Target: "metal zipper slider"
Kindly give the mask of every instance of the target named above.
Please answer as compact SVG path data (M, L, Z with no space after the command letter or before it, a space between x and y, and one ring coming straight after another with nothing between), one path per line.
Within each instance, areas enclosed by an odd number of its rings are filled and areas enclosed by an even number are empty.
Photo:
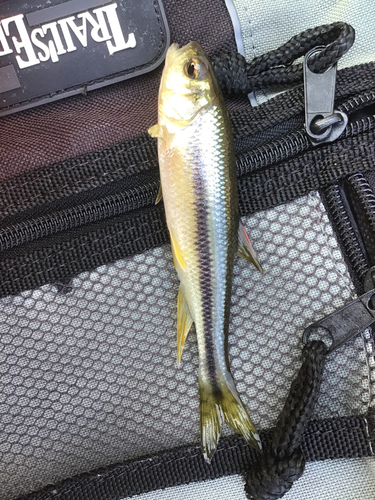
M326 317L312 324L304 331L303 338L303 342L306 343L314 332L318 333L321 328L327 331L332 340L332 344L327 347L327 354L333 351L371 325L375 320L375 288L360 297L354 301Z
M317 145L323 143L333 141L339 137L346 127L348 122L348 118L346 114L342 112L334 110L335 87L336 83L337 64L332 65L328 70L321 74L312 72L308 66L308 60L314 54L323 50L325 46L319 46L309 51L305 56L303 65L304 75L305 115L305 125L307 133L313 145Z

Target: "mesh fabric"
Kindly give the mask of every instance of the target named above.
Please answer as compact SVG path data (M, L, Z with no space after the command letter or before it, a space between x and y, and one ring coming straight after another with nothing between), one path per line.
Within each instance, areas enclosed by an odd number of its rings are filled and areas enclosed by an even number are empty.
M62 295L53 284L1 300L0 329L0 398L2 467L0 471L0 497L5 500L73 475L120 461L199 441L199 409L197 375L197 348L194 330L187 337L180 369L176 365L176 306L178 283L169 246L164 246L81 275L73 279L71 292ZM299 367L303 329L311 322L349 301L355 295L346 267L319 197L316 193L289 204L248 217L244 222L267 273L261 275L243 259L237 259L235 266L229 342L229 356L233 375L242 398L254 422L259 429L272 427L283 404L291 382ZM369 379L363 340L359 336L330 356L317 409L318 417L365 413L369 400Z

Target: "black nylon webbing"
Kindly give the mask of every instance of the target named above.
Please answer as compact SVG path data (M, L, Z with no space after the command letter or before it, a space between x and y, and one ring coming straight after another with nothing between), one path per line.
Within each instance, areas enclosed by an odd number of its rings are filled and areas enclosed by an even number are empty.
M169 237L166 225L163 207L162 203L154 208L148 208L108 220L51 237L43 239L3 253L0 271L0 296L14 295L23 290L34 289L46 283L62 282L80 273L85 269L92 270L104 264L118 260L166 243Z
M221 439L210 465L205 462L199 446L184 447L140 459L82 475L41 491L22 497L23 500L118 500L135 495L173 486L222 477L226 475L242 474L249 470L258 460L257 453L238 436L234 436ZM362 416L313 421L309 425L302 440L302 451L308 461L350 457L365 457L373 455L369 437L368 420ZM267 444L271 441L273 430L260 432L263 444Z
M63 162L3 182L0 187L0 219L25 210L98 187L107 183L126 178L133 174L158 168L156 144L155 140L145 133L134 139L80 157L69 159ZM261 105L250 110L234 112L230 114L234 139L255 134L284 122L294 116L303 112L304 107L303 88L297 87ZM367 91L375 86L373 76L375 69L375 63L366 64L340 70L337 75L336 98Z
M139 253L167 242L168 238L163 206L159 204L61 234L53 235L10 250L2 253L2 265L0 269L0 296L14 295L26 289L33 289L48 283L65 280L85 271L92 270L101 265ZM239 178L239 198L240 212L242 216L287 202L325 186L348 174L373 168L373 159L375 155L375 132L371 130L356 137L349 137L298 156L288 161Z

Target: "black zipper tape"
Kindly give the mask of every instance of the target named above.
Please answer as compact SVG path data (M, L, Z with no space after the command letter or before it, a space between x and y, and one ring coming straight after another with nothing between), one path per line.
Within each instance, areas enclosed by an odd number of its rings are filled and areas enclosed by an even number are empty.
M25 289L37 287L50 282L65 280L81 272L93 269L99 265L132 255L168 241L162 207L154 207L158 181L156 142L145 134L138 138L77 159L11 180L3 184L0 200L0 213L4 217L0 226L0 248L2 259L0 274L0 296L18 293ZM349 174L365 171L372 168L375 154L375 116L366 116L351 122L339 140L316 147L311 145L304 130L296 130L249 151L237 154L237 161L240 213L246 215L284 203L336 182ZM362 85L358 83L356 96L347 96L337 107L350 115L375 102L375 91L367 90L357 94ZM259 115L267 109L270 115L261 122L265 127L271 117L278 117L279 110L302 90L294 89L253 112ZM346 80L342 78L338 93L342 95L353 86L352 72L346 71ZM242 132L252 122L250 113L241 127ZM361 74L369 64L357 68ZM144 221L138 228L136 222L142 217ZM94 251L92 247L96 241L101 241ZM155 224L160 229L153 235ZM231 121L238 119L238 112ZM116 236L117 229L121 237Z
M41 491L24 496L21 500L75 500L79 499L102 500L117 500L170 487L247 472L259 460L256 452L237 435L220 439L217 450L210 464L205 463L199 446L184 447L164 452L82 475ZM369 428L370 420L367 416L337 418L311 422L303 436L301 448L308 461L350 457L365 457L373 455L369 433L374 431ZM260 432L262 441L265 445L271 441L273 430Z
M329 186L321 191L321 197L341 248L346 263L357 292L361 296L364 292L364 282L365 276L370 266L365 248L359 231L356 225L344 188L344 182L340 181Z
M2 253L2 265L0 269L0 296L13 295L27 289L33 289L44 284L68 279L84 271L92 270L103 264L127 257L168 242L168 236L163 205L160 203L112 218L93 223L16 246ZM368 169L372 166L372 159L375 154L375 131L371 130L357 137L350 137L332 144L327 144L290 160L240 178L238 183L240 212L242 216L290 201L311 191L324 187L349 174Z
M113 182L93 190L71 197L67 200L58 200L52 204L42 206L28 211L25 218L18 216L8 217L4 222L4 227L0 229L0 252L48 236L88 225L92 223L102 221L146 207L154 204L160 184L159 177L156 171L152 170L146 174L139 174L127 179L123 179L115 183Z
M341 162L342 150L340 141L320 149L313 149L306 133L300 130L237 156L237 171L243 191L243 199L248 198L242 212L245 214L271 207L307 193L324 185L340 176L340 168L332 170L330 180L322 165L322 155L336 156ZM83 199L89 195L90 190L59 203L68 207L58 210L58 200L51 205L41 206L42 214L33 214L32 209L17 217L9 215L4 219L0 228L0 252L19 245L63 231L69 230L137 209L152 203L156 196L158 173L156 168L143 167L148 162L145 158L148 151L151 164L156 149L141 148L140 144L152 144L144 138L144 142L130 147L140 148L138 169L146 168L141 174L136 173L137 163L127 167L127 173L132 172L126 179L116 179L108 173L112 180L107 186L116 185L110 196L102 196L100 192L91 196L92 200L85 203ZM342 138L363 137L375 127L375 116L351 124L345 132ZM36 190L31 199L31 204L38 206L38 195L46 196L46 185L50 179L42 177L33 186ZM363 98L359 95L351 105L354 110L364 102L375 101L375 93L368 93ZM116 149L110 162L110 153L106 150L105 163L117 166L119 159ZM17 202L11 199L6 207L9 214L16 210ZM357 141L353 140L353 149L357 159L363 157L360 147L356 147ZM247 183L244 175L252 172L260 172L250 177L251 181ZM13 198L14 192L10 188L7 192L9 198ZM73 187L66 183L65 187L71 194ZM286 158L293 158L284 164L278 164ZM269 165L278 165L274 168L264 169ZM344 109L349 110L350 106L346 105ZM351 147L346 144L344 148Z
M158 168L156 142L146 133L134 139L76 158L71 159L3 182L0 189L0 220L22 211L96 188L105 184L127 178L134 174ZM277 126L290 119L303 113L304 107L303 88L299 86L257 107L245 111L238 111L231 114L231 122L236 144L245 137L259 133ZM345 97L348 101L348 109L343 109L347 114L360 107L369 104L368 94L375 85L372 75L375 70L375 62L338 71L337 79L336 96L341 102ZM287 138L283 139L283 148L291 149L290 154L298 154L292 147L296 139L292 134L289 146ZM283 157L280 151L280 157L276 157L273 161L281 161ZM353 93L356 97L357 101L353 101ZM260 151L259 160L264 153ZM305 141L302 147L308 147ZM242 165L239 172L242 173Z

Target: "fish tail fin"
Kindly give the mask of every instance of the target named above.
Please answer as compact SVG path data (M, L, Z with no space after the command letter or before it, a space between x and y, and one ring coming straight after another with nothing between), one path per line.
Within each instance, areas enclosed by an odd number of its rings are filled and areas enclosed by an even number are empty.
M244 437L247 442L257 450L260 451L262 447L259 436L244 406L236 389L232 377L228 371L226 375L217 384L213 385L201 379L199 380L200 398L201 428L201 442L203 454L206 461L209 463L213 455L216 450L221 431L221 424L225 421L231 428Z

